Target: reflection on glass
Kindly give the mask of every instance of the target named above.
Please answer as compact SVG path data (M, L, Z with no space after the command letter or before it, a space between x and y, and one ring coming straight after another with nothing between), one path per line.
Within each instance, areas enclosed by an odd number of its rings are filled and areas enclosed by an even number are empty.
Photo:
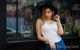
M14 2L11 2L7 1L6 7L7 5L6 10L7 14L5 15L7 16L6 20L7 26L6 24L7 34L15 34L16 32L16 19L15 14L16 8L15 4L11 4Z
M21 9L19 10L20 12L18 19L18 31L21 35L25 36L34 34L33 33L33 22L32 11L31 7L27 7L29 8Z

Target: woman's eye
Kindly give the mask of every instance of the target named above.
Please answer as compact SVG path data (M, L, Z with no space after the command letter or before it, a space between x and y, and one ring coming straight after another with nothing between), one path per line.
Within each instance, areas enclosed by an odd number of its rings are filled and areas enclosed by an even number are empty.
M50 11L47 12L50 13Z

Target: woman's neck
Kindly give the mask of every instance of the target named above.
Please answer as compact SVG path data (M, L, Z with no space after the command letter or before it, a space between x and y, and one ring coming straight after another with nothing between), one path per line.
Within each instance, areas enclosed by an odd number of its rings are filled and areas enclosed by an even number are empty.
M46 21L51 21L53 19L49 18L43 18L45 22Z
M46 18L46 21L51 21L51 18Z

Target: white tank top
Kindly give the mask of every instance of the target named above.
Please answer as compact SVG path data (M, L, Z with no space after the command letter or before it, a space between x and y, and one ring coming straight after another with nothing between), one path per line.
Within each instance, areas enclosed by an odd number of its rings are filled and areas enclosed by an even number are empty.
M54 22L50 24L47 22L44 23L41 29L42 35L44 37L49 39L51 43L56 43L60 41L61 39L61 38L57 32L58 29L57 22L53 21ZM46 41L46 43L47 43L47 42Z

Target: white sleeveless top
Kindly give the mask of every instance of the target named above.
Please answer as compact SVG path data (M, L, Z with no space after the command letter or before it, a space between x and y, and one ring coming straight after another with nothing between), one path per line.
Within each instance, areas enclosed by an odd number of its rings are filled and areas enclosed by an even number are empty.
M42 36L49 39L51 42L52 43L56 43L60 41L61 39L62 38L58 35L57 31L58 29L57 22L53 21L54 22L50 24L47 22L44 23L41 29ZM47 42L46 41L46 43L47 43Z

